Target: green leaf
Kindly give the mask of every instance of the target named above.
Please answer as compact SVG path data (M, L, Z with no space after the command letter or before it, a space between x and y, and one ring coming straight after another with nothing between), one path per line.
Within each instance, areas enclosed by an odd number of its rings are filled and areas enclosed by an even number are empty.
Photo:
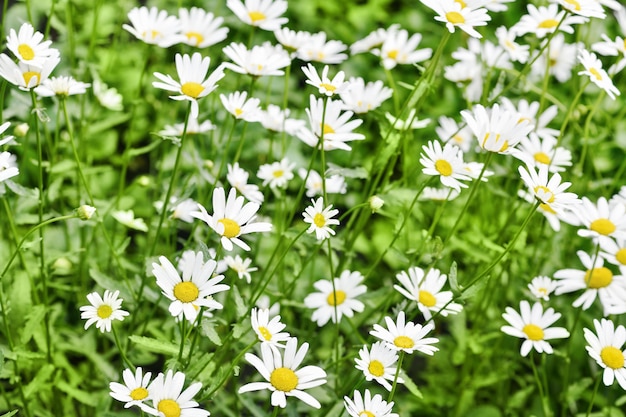
M233 293L236 308L237 314L238 317L242 317L245 316L248 311L248 309L236 285L232 285L231 290Z
M43 321L46 311L46 307L43 305L35 305L31 310L26 317L26 322L23 328L22 332L20 336L20 342L24 344L28 343L31 339L36 330L40 330L42 329L41 325Z
M127 156L128 158L132 158L150 152L162 143L164 143L161 141L155 141L145 146L138 148L130 149Z
M448 278L452 292L456 296L460 295L461 291L458 283L457 276L457 265L455 261L453 261L449 271Z
M89 406L93 406L94 394L83 391L71 386L62 380L55 381L55 387L61 391L67 394L81 403Z
M500 411L496 407L489 405L481 405L469 411L466 415L466 417L501 417L502 415Z
M130 119L130 114L124 113L120 114L113 114L109 117L105 119L95 123L91 123L88 128L87 132L87 136L92 136L97 133L107 130L117 125L121 124Z
M30 280L25 273L15 273L14 278L10 287L10 291L7 298L11 301L9 309L8 307L11 326L17 328L21 327L26 317L32 309L31 290Z
M50 380L50 376L54 373L55 369L55 365L51 364L47 364L40 368L35 377L26 387L24 391L25 397L28 398L33 394L36 394L40 391L46 391L45 386Z
M201 326L202 328L202 334L207 337L208 337L211 342L218 346L221 346L222 344L221 340L215 329L214 323L206 321L203 321Z
M18 413L19 410L17 409L15 410L14 410L4 414L1 416L0 417L9 417L13 416Z
M417 386L412 380L404 371L405 370L400 370L399 376L404 380L404 385L409 391L412 394L416 397L420 399L424 398L423 397L422 393L420 391Z
M163 341L152 338L141 336L131 335L129 338L134 344L151 352L166 354L173 356L178 355L180 347L177 343ZM186 355L185 353L182 354Z

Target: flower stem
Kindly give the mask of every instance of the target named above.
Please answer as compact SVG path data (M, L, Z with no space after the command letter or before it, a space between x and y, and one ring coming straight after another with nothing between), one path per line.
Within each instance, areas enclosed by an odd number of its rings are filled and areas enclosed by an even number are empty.
M392 388L387 399L387 403L389 403L393 400L397 386L398 379L404 357L404 351L400 349L399 356L399 357L397 365L396 370L392 384Z
M599 374L597 375L596 376L596 381L592 395L587 411L585 417L589 417L591 414L592 409L595 401L595 398L599 388L600 382L602 378L600 374Z
M535 352L531 356L530 361L533 373L539 392L543 409L544 417L548 417L552 415L551 411L549 407L548 399L545 394L544 390L535 362Z
M114 325L112 325L111 328L114 338L115 343L121 356L123 361L128 367L134 371L135 367L132 363L127 357L124 349L122 344L120 342Z

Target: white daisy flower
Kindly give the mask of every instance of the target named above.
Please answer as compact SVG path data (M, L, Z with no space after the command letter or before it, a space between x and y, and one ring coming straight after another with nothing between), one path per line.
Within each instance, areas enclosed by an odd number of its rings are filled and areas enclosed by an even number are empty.
M260 113L259 122L267 129L274 132L285 132L291 135L295 135L298 130L305 126L306 122L298 119L289 118L290 110L288 109L281 109L281 107L270 103L265 110L261 110Z
M431 120L427 118L428 119L419 120L416 116L416 109L411 109L407 116L404 120L398 118L400 117L387 112L385 113L385 117L390 124L393 129L400 131L422 129L429 125Z
M459 147L463 153L469 152L473 143L473 138L471 130L464 124L457 123L454 119L442 115L438 120L439 125L435 129L436 134L441 141L445 143L451 143Z
M181 33L185 36L180 42L199 48L205 48L225 40L230 29L221 26L225 20L221 17L217 17L212 13L197 7L192 7L188 9L183 8L179 9L179 18Z
M600 257L591 258L588 254L582 251L576 251L581 262L586 270L564 269L556 271L553 276L558 282L555 292L556 295L573 292L580 290L584 290L583 294L576 299L573 303L573 307L580 307L584 310L589 309L597 297L600 299L605 315L609 314L608 308L612 303L612 299L617 299L626 300L626 277L620 275L616 275L608 268L604 267L604 260Z
M84 328L86 329L95 323L97 328L103 333L111 331L111 324L113 320L118 320L123 321L125 317L130 314L126 311L121 309L122 299L118 298L119 291L113 291L105 290L103 297L96 292L88 294L87 298L91 305L80 307L81 315L81 319L87 319Z
M200 308L204 307L210 310L223 308L223 305L213 299L214 294L228 290L230 286L223 284L218 284L224 279L223 275L213 276L217 265L216 261L210 259L204 262L202 252L198 252L191 255L190 259L186 259L181 275L165 256L159 256L160 264L152 263L152 272L156 279L156 283L161 289L163 294L171 301L169 309L172 316L177 317L183 316L191 323L195 323Z
M306 31L295 31L290 29L286 27L273 31L277 41L288 51L291 58L295 58L297 54L297 50L307 43L313 34Z
M539 212L544 216L553 230L559 232L561 221L572 225L577 224L578 220L574 212L567 210L561 210L557 211L552 208L548 204L540 203L537 210ZM518 192L518 196L522 198L531 204L535 204L537 201L535 195L524 190L520 189Z
M593 17L601 19L605 19L606 15L603 8L601 4L598 0L551 0L552 3L557 3L564 9L575 15L587 17Z
M150 398L152 403L152 407L147 406L144 402L139 405L143 411L152 415L162 417L172 417L176 416L185 417L206 417L211 414L207 411L197 407L200 405L192 398L202 389L202 383L198 382L191 384L187 389L183 391L186 375L180 371L175 373L169 369L166 374L160 373L149 386Z
M386 29L382 28L379 28L369 33L366 37L359 40L350 45L350 51L351 55L355 55L361 53L370 51L373 49L381 46L389 34L394 32L400 29L400 24L394 24Z
M610 263L618 266L621 268L626 268L626 238L616 238L615 240L611 239L604 239L600 242L600 246L601 250L599 253L606 261Z
M276 315L270 319L270 311L267 309L261 309L253 308L251 311L251 322L252 328L257 335L260 342L274 345L283 348L286 346L283 342L287 341L291 338L289 333L281 331L285 329L286 325L281 322L281 315Z
M298 350L296 338L291 338L287 341L283 354L275 346L265 343L261 344L261 358L251 353L245 353L245 359L256 368L267 382L255 382L249 383L239 388L238 392L242 393L267 389L271 391L271 406L286 408L286 397L294 396L312 407L319 409L321 405L315 398L303 390L326 384L326 373L322 368L315 366L308 366L298 369L304 359L309 347L308 343L304 343Z
M56 66L61 61L58 55L50 57L44 60L41 65L37 67L19 62L17 64L5 54L3 52L0 56L0 76L12 84L18 87L22 90L26 91L41 85L49 76Z
M550 207L553 211L562 210L573 210L580 201L576 194L564 191L571 186L571 182L561 182L561 177L559 173L555 173L548 179L548 167L545 165L540 165L538 171L531 167L519 167L518 170L523 181L530 191L539 202Z
M339 93L341 99L345 105L345 109L352 111L357 114L366 113L381 106L382 103L391 97L393 93L393 89L386 87L381 80L366 83L362 78L351 77L348 82L346 89Z
M19 174L19 170L16 164L16 156L9 152L5 151L0 153L0 183L5 181L18 175Z
M445 23L449 32L454 33L456 26L474 38L480 38L483 36L473 28L479 26L484 26L492 19L488 14L488 10L481 7L478 8L466 6L464 2L459 2L455 0L419 0L425 5L435 11L438 15L435 20Z
M198 118L198 104L197 100L210 94L217 86L217 82L224 77L224 72L221 66L215 69L211 75L207 77L210 61L210 57L202 57L201 53L196 52L191 57L186 54L182 55L177 53L175 57L177 72L180 81L176 81L169 75L165 75L155 71L154 76L161 81L152 82L153 87L179 93L179 95L169 96L174 100L188 100L192 103L190 118Z
M194 219L191 213L196 210L198 203L194 200L190 198L187 198L182 200L175 199L171 217L175 219L178 219L186 223L192 223Z
M225 256L224 260L229 268L237 272L239 279L245 278L248 284L252 283L251 282L251 272L255 272L259 269L256 267L249 267L253 259L247 258L243 259L238 255L234 256Z
M523 138L518 145L512 155L523 162L530 167L539 167L543 166L547 167L548 171L553 173L565 171L568 167L572 166L572 155L570 151L562 147L557 147L557 139L550 137L540 138L535 132L531 132L528 138Z
M420 200L428 200L438 202L451 201L459 196L459 192L452 188L445 188L425 187L419 197Z
M626 341L626 328L621 325L616 326L612 321L605 319L599 321L594 318L595 333L589 329L584 328L584 335L588 344L585 348L592 359L593 359L604 369L603 374L603 382L605 386L611 386L616 379L622 389L626 390L626 350L622 350Z
M245 0L245 4L240 0L227 0L227 7L243 22L249 25L257 27L264 30L273 31L280 29L281 26L288 22L287 18L281 16L286 12L288 5L287 0Z
M354 400L344 395L344 403L346 410L351 417L371 417L399 417L398 413L392 413L394 402L387 403L380 394L377 394L372 397L370 391L366 388L363 397L359 391L354 391Z
M502 316L510 324L501 327L501 331L512 336L525 339L521 346L520 354L525 357L533 348L539 353L553 354L553 350L547 340L561 338L569 338L569 333L565 328L557 327L549 327L561 317L561 313L556 313L553 308L548 308L544 313L541 303L537 302L531 307L528 301L524 300L520 302L520 313L510 307L506 307L506 312Z
M318 88L319 93L329 97L340 93L345 90L348 85L348 83L344 81L345 77L345 73L339 70L332 80L328 77L329 66L325 65L322 71L321 78L318 74L314 66L309 62L306 67L300 67L307 78L306 83Z
M294 178L293 170L297 164L290 162L287 158L283 158L281 161L277 161L270 164L264 164L260 166L257 175L263 181L262 185L265 186L269 185L271 189L280 188L286 188L289 181Z
M553 280L546 276L537 276L528 284L528 288L533 296L537 298L545 301L549 301L549 297L556 289L558 285L557 281Z
M420 155L420 162L423 166L422 172L427 175L432 176L438 176L442 184L447 187L452 188L460 192L460 188L467 188L467 185L461 182L471 180L464 169L464 164L461 150L450 142L446 143L443 148L438 141L429 141L427 145L422 146L423 151Z
M229 192L228 198L226 200L224 188L219 187L214 190L212 199L214 213L211 217L202 205L198 204L199 211L190 213L192 216L203 221L222 237L220 241L224 250L232 251L233 243L248 252L251 248L239 237L246 234L271 231L272 227L271 223L255 221L257 212L260 207L257 203L249 202L244 204L245 199L241 196L237 197L236 191L233 187Z
M597 243L613 238L626 238L626 206L622 205L610 206L605 197L600 197L595 205L586 197L582 197L582 204L577 207L576 213L580 220L581 224L585 229L578 229L578 235L584 237L590 237Z
M380 48L372 50L373 53L381 58L382 64L385 69L392 69L399 64L413 64L427 60L432 56L432 48L417 49L422 39L421 34L414 34L409 37L408 31L401 29L388 32Z
M304 222L310 224L310 227L307 229L307 233L311 233L315 232L317 240L323 240L329 238L331 235L335 235L335 231L329 227L340 224L339 220L332 218L340 212L336 209L332 209L332 205L324 207L323 197L320 197L316 200L311 200L312 205L307 207L303 214Z
M458 314L462 309L462 305L452 302L453 295L451 291L441 291L447 280L447 276L443 274L437 269L429 269L426 275L420 267L410 267L407 272L403 271L395 275L401 285L394 285L395 289L411 301L416 301L420 310L426 320L430 320L432 316L432 312L438 313L445 317L449 314Z
M516 1L514 0L487 0L482 3L482 6L486 8L490 11L498 12L502 12L508 10L508 6L504 3L508 3Z
M508 30L505 26L501 26L497 28L495 33L498 40L498 44L506 51L512 61L519 62L523 64L527 62L529 55L530 46L525 44L520 44L515 41L517 36L513 29Z
M440 349L432 345L440 340L436 338L424 338L435 326L431 323L424 326L409 321L405 323L405 312L401 310L395 323L391 317L385 317L387 330L378 324L374 324L373 329L370 334L385 342L389 348L399 351L403 351L410 354L417 350L428 355L432 355Z
M359 352L359 357L355 359L356 365L356 369L362 371L367 381L374 380L390 392L392 388L391 382L394 380L397 366L398 355L396 350L391 349L387 347L385 342L378 341L373 343L369 351L366 345L362 347ZM404 380L398 376L396 383L404 383Z
M130 209L131 210L118 210L111 213L112 217L120 223L125 226L132 229L144 232L148 232L148 227L145 222L143 218L135 218L134 210Z
M333 278L333 282L326 280L319 280L312 285L320 292L311 293L304 299L304 303L307 308L316 309L311 319L316 322L318 326L323 327L330 319L334 324L341 321L342 316L352 317L355 311L361 313L364 309L364 304L355 298L367 291L366 285L360 285L364 277L359 271L352 272L345 269L338 278Z
M589 76L589 80L605 91L611 99L615 100L615 95L619 96L621 93L615 86L607 73L602 67L602 62L598 59L594 53L591 53L582 48L579 52L577 57L579 61L586 69L577 73L580 75L585 75Z
M11 124L10 122L6 122L2 124L0 124L0 146L1 146L8 143L15 138L14 137L13 135L8 135L3 138L2 139L2 135L7 131Z
M269 310L269 316L275 316L279 315L280 311L280 303L278 302L271 304L269 295L262 294L258 299L256 303L256 307L260 309L264 309Z
M225 62L223 66L237 73L251 75L256 77L265 76L279 76L284 75L283 68L291 64L289 54L280 45L276 46L271 45L268 41L263 44L254 46L249 51L243 43L231 43L223 49L223 53L234 62L232 63Z
M264 201L264 197L258 186L254 184L248 184L249 173L239 166L237 162L233 165L229 164L227 166L227 180L229 184L245 197L249 201L260 205Z
M100 104L104 107L110 110L117 111L123 111L123 96L119 94L116 88L109 87L104 83L100 80L96 79L93 84L93 92L97 99Z
M58 50L50 47L52 40L43 41L44 35L39 32L34 30L33 26L29 23L23 23L20 27L18 32L11 28L7 37L7 41L6 46L17 58L22 63L33 67L42 68L45 61L50 58L59 56Z
M319 32L308 37L304 43L300 46L296 52L296 56L300 59L307 62L312 61L327 64L339 64L348 58L347 54L343 53L347 48L348 46L337 40L331 40L327 41L327 37L325 32Z
M71 76L61 76L59 77L53 77L46 79L38 86L34 90L39 96L46 97L51 97L55 96L62 97L66 97L73 95L85 94L87 88L90 87L90 83L85 83L74 80Z
M220 94L220 99L225 109L237 119L244 120L248 122L255 122L259 120L261 110L259 106L260 104L260 99L251 97L252 98L247 99L247 91L242 92L234 92L227 95Z
M464 165L464 169L467 175L474 180L478 180L481 172L483 173L481 179L484 182L488 182L488 178L494 174L494 172L489 170L484 169L484 164L479 162L466 162Z
M528 4L527 7L528 14L522 16L520 20L511 28L518 36L522 36L528 33L534 33L538 38L542 38L549 34L554 32L558 25L558 30L571 34L575 31L571 25L576 24L581 24L587 22L587 18L580 16L573 16L569 15L565 18L566 10L559 10L558 4L551 4L546 7L542 6L537 7L532 4Z
M117 400L117 401L124 402L124 408L128 408L132 406L137 405L145 400L147 400L149 395L148 386L150 382L151 375L150 371L144 374L141 367L137 367L134 373L131 369L125 369L122 374L124 382L124 384L116 382L110 382L109 386L110 390L110 396Z
M539 101L534 101L530 102L524 99L521 99L515 104L509 99L503 96L500 101L503 108L509 111L516 112L519 114L520 119L528 120L534 128L532 133L537 135L540 139L553 139L556 143L556 139L560 134L559 130L548 127L550 123L556 116L558 112L558 109L556 105L549 106L539 115L540 105Z
M308 171L302 167L298 172L298 173L301 178L306 179L305 185L306 189L306 195L309 197L319 196L323 195L324 183L325 182L326 194L345 194L347 190L347 186L344 177L339 174L327 175L324 182L319 173L312 169Z
M166 48L182 41L180 33L181 26L177 17L169 15L166 11L160 10L156 7L148 8L143 6L141 7L135 7L129 11L128 15L131 25L123 24L122 27L143 42L156 45L163 48Z
M200 123L198 119L189 117L187 124L186 134L189 135L205 133L215 129L217 127L209 120L205 120L204 122ZM184 123L179 123L172 125L165 125L164 129L158 132L159 135L169 137L182 137L185 125Z
M559 82L563 83L567 81L571 78L573 68L577 63L577 58L578 50L584 47L582 43L569 44L565 43L565 36L559 33L554 36L550 42L550 46L544 52L534 63L531 68L531 74L539 80L543 77L547 67L550 74L554 76Z

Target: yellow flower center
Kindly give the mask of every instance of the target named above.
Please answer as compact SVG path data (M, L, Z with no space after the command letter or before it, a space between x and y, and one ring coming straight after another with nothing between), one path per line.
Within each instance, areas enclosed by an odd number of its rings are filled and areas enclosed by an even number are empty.
M467 7L467 3L466 5L465 1L461 0L455 0L456 3L460 4L462 8L463 8Z
M325 54L321 51L317 53L317 59L318 61L322 61L325 57Z
M106 305L108 304L103 304L97 308L97 313L98 317L102 319L106 319L110 317L113 311L111 307L112 306Z
M540 287L542 288L538 288L537 290L540 294L545 295L549 292L548 291L546 288Z
M282 367L276 369L271 373L270 378L270 382L277 390L285 392L289 392L296 388L298 384L298 378L294 372L294 371L288 368Z
M541 195L541 200L545 203L553 203L555 199L554 195L550 189L544 186L538 186L534 187L534 192L537 196Z
M326 220L323 214L319 213L316 213L313 219L313 223L319 228L321 228L325 226L326 224Z
M235 221L231 219L227 218L222 218L217 221L224 226L224 230L222 235L228 238L232 238L238 236L240 232L240 228L239 224Z
M574 0L564 0L565 2L566 3L573 6L576 11L580 11L581 9L580 3L578 1Z
M525 333L529 340L536 341L543 340L544 336L544 333L542 328L536 325L532 324L527 324L522 329L523 333Z
M394 345L402 349L411 349L414 345L414 341L410 338L406 336L398 336L393 340Z
M546 153L542 152L538 152L534 154L534 157L535 161L544 164L549 164L551 160L549 156Z
M445 16L446 16L447 21L453 24L460 24L465 23L465 19L461 13L454 11L450 12L447 12Z
M266 341L270 341L272 339L272 335L270 331L265 327L261 326L259 326L258 330L259 332Z
M382 363L380 361L376 360L371 360L371 361L368 367L368 371L373 375L376 377L382 377L384 374L384 367Z
M322 127L323 133L325 135L330 134L334 134L335 132L335 130L329 125L325 123Z
M336 306L340 305L344 302L346 298L346 293L341 290L337 290L328 295L327 299L327 303L331 306Z
M458 144L462 144L464 141L463 137L462 136L457 134L458 135L454 135L452 139Z
M590 230L594 231L602 235L609 235L615 231L616 227L613 222L605 218L601 218L594 221L590 224Z
M550 29L555 27L558 25L558 21L554 19L547 19L539 23L538 28L546 29Z
M243 110L240 108L236 108L234 111L234 112L236 116L237 117L241 116L242 113L243 115Z
M150 40L153 40L157 38L160 34L160 32L156 30L149 30L151 31L146 31L142 32L142 38ZM148 35L149 33L149 37Z
M396 59L399 52L397 49L395 49L388 52L387 53L388 58L395 60Z
M263 13L259 11L252 11L248 13L248 15L250 19L253 24L255 23L266 19L266 15Z
M320 86L321 87L325 89L330 92L334 92L336 89L336 87L334 85L326 83L321 83Z
M359 413L359 417L363 416L368 417L376 417L375 414L374 414L369 411L365 410Z
M604 364L608 367L615 370L624 367L625 360L623 352L617 348L612 346L605 346L601 351L600 356Z
M26 86L28 86L30 82L33 77L36 77L36 80L35 85L40 85L41 75L39 72L33 71L27 71L23 73L23 76Z
M620 248L615 255L615 257L618 262L623 265L626 265L626 248Z
M17 47L19 55L25 60L31 60L35 57L35 53L34 51L29 45L25 44L21 44Z
M587 270L585 274L584 280L588 288L593 289L597 289L606 287L611 284L613 278L613 274L608 268L604 267L596 268L591 270Z
M184 303L189 303L196 300L199 294L199 290L197 286L192 282L188 281L184 281L179 283L175 285L173 291L175 298Z
M198 98L200 94L204 91L205 88L200 84L195 82L187 82L181 86L181 91L183 94L193 98Z
M147 398L148 394L148 390L142 387L139 387L134 389L130 392L130 397L134 400L139 401L144 399Z
M553 214L556 214L556 212L550 205L543 203L542 202L539 206L539 208L546 212Z
M165 417L180 417L181 413L181 409L179 405L176 401L169 399L165 399L158 402L157 410L164 414Z
M197 32L191 31L186 33L186 36L190 42L193 42L197 47L204 39L204 38L202 34Z
M440 174L444 176L448 176L452 175L452 168L451 164L447 161L442 159L435 161L435 168Z
M274 170L272 174L274 178L280 178L284 176L284 171L282 170L276 170L275 172Z
M433 294L427 291L421 290L419 292L418 302L425 306L426 307L432 307L436 305L436 299L433 295Z
M602 80L602 77L600 73L597 69L593 68L590 68L589 71L598 81Z

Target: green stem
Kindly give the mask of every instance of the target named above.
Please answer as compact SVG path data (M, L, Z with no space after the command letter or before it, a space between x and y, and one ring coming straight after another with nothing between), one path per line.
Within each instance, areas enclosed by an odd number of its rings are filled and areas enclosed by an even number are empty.
M56 0L52 0L49 13L48 12L48 16L44 33L44 38L48 38L49 36L51 25L51 21L53 17L55 9L56 4ZM0 30L0 37L2 33Z
M274 407L274 409L271 417L277 417L279 413L280 408L278 407Z
M533 351L530 360L533 373L539 392L541 399L544 416L547 417L552 416L549 408L548 399L545 395L543 386L540 379L538 371L536 367L534 357L535 355Z
M115 342L115 343L122 358L124 362L128 367L134 371L135 367L132 363L127 357L124 349L122 344L120 342L114 325L111 326L111 327Z
M224 375L222 379L205 395L203 397L199 402L202 402L209 398L225 383L232 373L233 370L238 364L245 353L258 343L258 340L255 340L243 349L239 353L232 362L228 370Z
M404 357L405 352L401 349L399 352L399 357L397 365L396 370L392 384L392 388L387 399L387 403L389 403L393 400L397 386L399 375Z
M596 374L596 381L592 395L587 411L585 417L589 417L591 414L595 400L595 398L599 388L600 382L603 379L599 373L597 376Z
M181 327L180 331L181 335L180 346L177 361L178 364L182 366L183 362L182 362L184 347L186 339L186 330L187 320L184 316L184 313L180 321L181 323Z

